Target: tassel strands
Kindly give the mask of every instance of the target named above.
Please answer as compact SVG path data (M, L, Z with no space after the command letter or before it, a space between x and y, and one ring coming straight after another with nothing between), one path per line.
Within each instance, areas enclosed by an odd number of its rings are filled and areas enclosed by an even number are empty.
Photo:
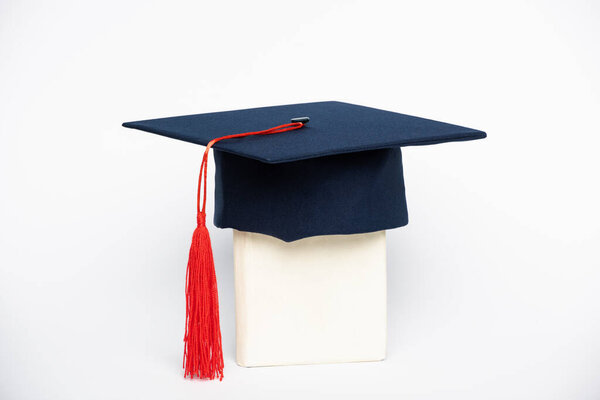
M198 215L198 224L194 232L189 257L186 280L186 323L184 361L185 377L207 379L223 378L223 361L220 326L218 303L218 292L212 252L209 234L205 224L205 214Z
M189 255L186 276L186 324L184 340L185 345L183 363L185 377L194 378L222 380L224 368L218 302L218 293L214 263L210 238L206 223L207 168L209 151L214 144L221 140L237 138L253 135L265 135L284 132L301 128L305 124L301 122L294 122L261 131L244 133L225 136L214 139L208 143L203 156L199 177L197 197L197 226L193 234Z

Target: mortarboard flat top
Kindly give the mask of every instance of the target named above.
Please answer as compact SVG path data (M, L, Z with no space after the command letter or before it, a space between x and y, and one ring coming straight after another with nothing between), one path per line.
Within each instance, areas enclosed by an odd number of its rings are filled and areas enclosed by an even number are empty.
M205 146L212 139L226 135L250 131L256 131L287 123L293 118L307 116L311 121L301 130L278 135L258 136L227 140L215 144L214 149L268 163L282 163L331 155L378 149L480 139L486 137L485 132L460 126L373 108L333 101L328 101L191 115L123 123L124 127L133 128Z

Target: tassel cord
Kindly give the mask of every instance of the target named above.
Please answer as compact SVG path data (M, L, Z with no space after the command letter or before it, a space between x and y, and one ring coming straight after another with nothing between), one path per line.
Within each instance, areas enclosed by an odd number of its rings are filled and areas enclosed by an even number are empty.
M299 129L305 125L301 122L295 122L277 126L266 130L229 135L213 139L208 143L204 152L200 170L197 197L197 209L198 215L205 215L207 192L207 173L208 155L211 148L218 142L222 140L238 138L254 135L266 135L284 132ZM200 201L202 193L202 202ZM199 207L201 203L203 207Z

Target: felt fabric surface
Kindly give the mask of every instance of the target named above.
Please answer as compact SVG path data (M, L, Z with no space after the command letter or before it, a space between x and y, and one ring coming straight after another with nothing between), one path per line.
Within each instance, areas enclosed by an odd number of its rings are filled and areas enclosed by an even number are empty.
M308 116L311 120L305 127L299 130L276 135L248 137L223 141L216 144L214 149L269 163L281 163L330 155L393 147L434 144L445 142L470 140L483 138L487 135L481 131L427 119L340 102L329 101L200 114L123 123L123 126L137 129L197 144L205 145L212 139L226 135L266 129L290 122L291 118Z
M215 183L215 201L214 224L219 227L266 234L288 241L319 235L366 233L404 226L409 222L404 187L401 148L392 148L336 155L278 164L269 164L219 151L214 152L216 166Z

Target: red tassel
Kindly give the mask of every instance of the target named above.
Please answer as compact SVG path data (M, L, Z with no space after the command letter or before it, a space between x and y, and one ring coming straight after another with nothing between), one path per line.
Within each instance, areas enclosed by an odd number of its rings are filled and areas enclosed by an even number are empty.
M186 327L184 339L185 344L183 365L185 369L184 377L207 379L223 378L223 368L224 368L218 304L218 294L215 270L210 238L205 222L207 169L208 161L208 154L212 146L220 140L236 138L252 135L265 135L284 132L301 128L304 124L300 122L289 123L262 131L242 133L220 137L209 142L205 150L200 170L197 200L197 226L193 234L189 255L186 278Z
M198 218L198 224L193 234L187 269L186 284L186 324L184 361L185 377L207 379L223 378L223 361L220 326L218 303L218 295L216 277L209 233L205 224L205 214L199 213Z

